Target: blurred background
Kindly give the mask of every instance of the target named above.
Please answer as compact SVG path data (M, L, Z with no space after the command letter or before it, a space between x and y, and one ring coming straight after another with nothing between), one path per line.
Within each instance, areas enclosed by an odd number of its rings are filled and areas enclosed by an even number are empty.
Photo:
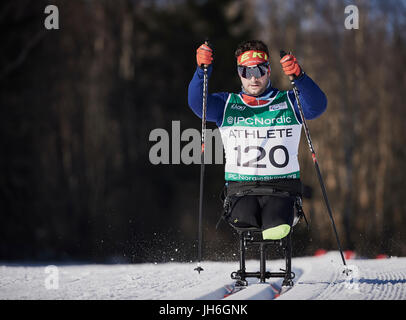
M295 54L303 68L328 96L328 109L320 118L308 123L343 246L369 258L382 253L389 255L406 255L406 183L405 113L406 87L406 3L402 0L373 1L275 0L104 0L37 1L19 0L0 2L0 261L44 261L141 262L195 261L197 254L199 183L200 165L151 165L148 151L156 142L149 142L150 131L159 127L171 132L172 121L180 120L182 130L189 128L201 129L201 121L187 106L187 87L196 69L195 52L208 35L215 50L214 70L209 83L209 91L239 92L240 85L235 66L234 50L241 41L261 38L271 50L272 84L282 90L291 88L279 65L279 52L282 48ZM317 249L336 250L336 242L304 136L302 135L300 154L302 180L311 191L310 198L304 199L304 208L310 223L310 230L302 222L294 230L294 256L312 255ZM224 183L224 165L207 165L205 178L204 239L203 258L213 260L237 259L237 238L224 222L216 231L215 226L223 210L219 195ZM59 10L59 30L47 30L44 26L45 6L55 4ZM346 5L357 5L359 12L359 29L347 30L344 26Z

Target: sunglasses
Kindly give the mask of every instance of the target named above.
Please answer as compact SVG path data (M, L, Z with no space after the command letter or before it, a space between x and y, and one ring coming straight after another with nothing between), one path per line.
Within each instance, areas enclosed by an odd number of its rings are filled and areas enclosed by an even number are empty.
M247 79L251 79L252 77L259 78L263 76L267 73L269 67L269 63L267 62L251 67L239 65L237 66L239 75L244 78Z

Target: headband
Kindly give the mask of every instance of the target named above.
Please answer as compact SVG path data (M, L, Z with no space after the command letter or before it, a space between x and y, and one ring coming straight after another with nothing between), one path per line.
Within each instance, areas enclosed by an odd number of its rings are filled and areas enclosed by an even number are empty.
M239 56L237 58L237 63L238 65L247 66L254 66L263 63L268 62L268 56L265 52L256 50L251 50L243 53Z

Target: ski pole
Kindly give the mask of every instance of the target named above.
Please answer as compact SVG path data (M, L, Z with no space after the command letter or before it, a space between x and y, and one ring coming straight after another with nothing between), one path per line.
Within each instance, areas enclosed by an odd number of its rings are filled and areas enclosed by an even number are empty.
M203 65L204 77L203 85L202 110L202 121L201 144L201 156L200 179L199 206L198 234L198 266L194 269L199 273L204 270L201 266L202 252L202 237L203 229L202 231L203 202L204 176L205 166L204 156L205 154L205 142L206 120L207 99L208 89L208 65ZM205 44L209 47L209 42L206 38Z
M337 243L344 266L347 266L342 250L336 227L327 194L323 179L321 174L316 155L312 142L310 135L310 132L305 119L304 114L299 97L299 93L297 88L294 82L294 77L289 75L289 78L293 87L293 91L295 96L302 121L308 145L310 149L317 174L319 182L321 187L324 200L326 206L331 220L336 239ZM282 50L279 52L282 59L287 53ZM345 269L344 272L348 272Z

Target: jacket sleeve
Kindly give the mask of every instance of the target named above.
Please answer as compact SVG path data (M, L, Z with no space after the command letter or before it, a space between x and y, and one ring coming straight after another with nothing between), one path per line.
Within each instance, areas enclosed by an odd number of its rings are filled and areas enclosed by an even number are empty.
M314 119L318 117L326 110L327 106L327 99L325 94L311 78L305 74L300 77L300 78L295 80L295 83L298 89L299 93L299 97L303 110L304 115L306 120L310 120ZM300 122L302 122L296 99L292 89L289 93L289 97L294 106L295 111L298 118Z
M204 74L203 69L198 67L190 83L188 89L188 102L189 106L200 119L202 116L202 108L203 90ZM224 92L208 94L207 99L206 120L212 122L216 122L217 125L220 126L222 121L225 104L229 94ZM210 77L212 70L212 66L209 66L208 71L208 76Z

